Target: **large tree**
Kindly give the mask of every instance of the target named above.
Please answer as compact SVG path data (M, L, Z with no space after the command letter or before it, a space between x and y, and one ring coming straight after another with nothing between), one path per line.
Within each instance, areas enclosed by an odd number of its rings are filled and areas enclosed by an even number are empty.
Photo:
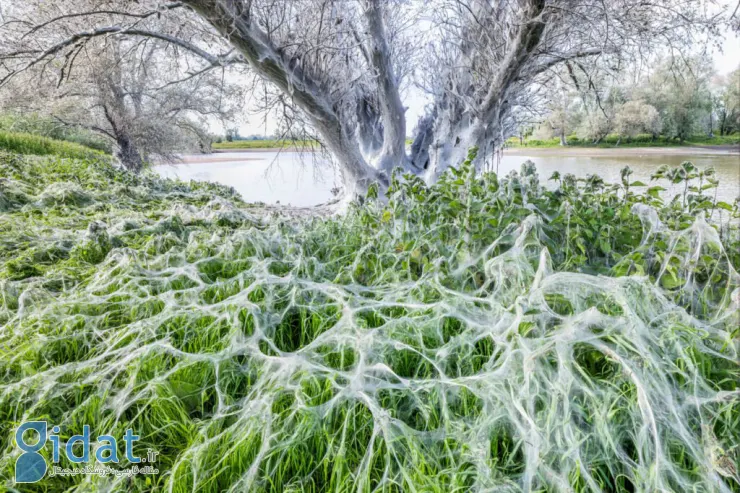
M29 1L20 6L7 6L0 38L5 78L32 66L71 56L76 47L98 37L148 37L165 41L204 60L203 68L222 65L227 59L248 65L252 83L267 86L266 107L280 106L287 120L311 129L339 164L348 192L376 180L385 182L392 167L400 166L432 181L445 169L460 162L469 147L478 146L482 157L498 148L516 129L554 68L567 62L590 74L596 66L614 72L630 58L648 55L657 44L678 53L699 34L712 29L718 18L707 19L704 0L685 0L434 0L401 2L374 0L184 0L179 2L92 0ZM407 125L401 93L413 74L413 82L427 92L432 102L416 127L410 154L405 151Z
M173 160L177 151L210 150L210 137L207 131L209 118L228 119L233 112L236 92L233 84L225 84L216 72L190 71L181 66L182 59L173 55L171 44L160 39L144 37L97 37L85 42L76 41L61 59L50 58L45 64L33 64L9 81L6 90L0 93L0 109L23 114L31 112L45 117L63 126L84 128L99 135L110 142L123 166L134 172L142 169L144 162L154 159Z
M678 64L672 60L666 60L658 64L637 88L633 95L634 99L643 99L658 110L662 118L662 133L672 138L677 138L683 141L699 133L706 133L709 127L702 124L704 119L708 120L712 110L712 103L709 83L713 75L711 60L704 57L691 57Z

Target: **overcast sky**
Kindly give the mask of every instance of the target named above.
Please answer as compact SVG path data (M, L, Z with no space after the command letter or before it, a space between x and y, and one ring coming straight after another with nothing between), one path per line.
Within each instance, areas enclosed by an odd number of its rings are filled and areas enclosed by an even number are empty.
M725 35L725 40L723 44L723 52L718 52L714 53L715 65L719 74L724 75L736 69L740 64L740 38L736 33L730 32Z

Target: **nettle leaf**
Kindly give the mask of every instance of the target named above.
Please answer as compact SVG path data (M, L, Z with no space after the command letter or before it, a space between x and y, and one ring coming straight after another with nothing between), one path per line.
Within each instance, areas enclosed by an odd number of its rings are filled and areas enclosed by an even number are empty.
M691 162L689 161L685 161L681 163L681 167L684 170L688 173L692 172L697 170L696 166Z
M638 187L643 187L648 185L643 182L638 180L638 181L633 182L629 185L631 186Z
M667 190L663 187L659 186L652 186L654 187L650 187L647 191L647 194L652 197L658 198L660 193L661 192Z
M660 282L662 287L669 290L675 289L682 286L685 282L685 281L677 277L674 273L669 271L669 275L662 276Z

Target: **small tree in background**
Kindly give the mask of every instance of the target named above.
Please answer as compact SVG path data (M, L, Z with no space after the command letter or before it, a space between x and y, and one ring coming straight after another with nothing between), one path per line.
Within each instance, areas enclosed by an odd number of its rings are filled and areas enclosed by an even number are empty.
M660 115L657 109L651 105L641 101L628 101L619 107L616 113L615 120L615 129L620 135L630 139L639 134L651 134L654 138L658 136L662 129L662 123Z
M726 76L719 78L717 86L713 95L714 110L717 116L717 127L721 136L740 131L740 69L737 69Z

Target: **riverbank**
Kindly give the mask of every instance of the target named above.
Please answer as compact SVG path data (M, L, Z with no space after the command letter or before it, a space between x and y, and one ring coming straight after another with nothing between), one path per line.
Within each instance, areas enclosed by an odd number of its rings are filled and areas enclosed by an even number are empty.
M658 156L665 155L669 156L684 155L728 155L735 154L740 157L740 146L734 145L720 145L716 146L684 146L662 147L614 147L610 148L592 147L574 147L570 146L560 147L522 147L508 148L504 150L504 155L539 156L582 157L608 157L617 155L621 157L630 156L638 157L643 156Z
M624 144L619 146L587 146L583 145L565 146L554 145L538 146L521 146L517 145L508 147L503 151L508 155L531 155L586 156L590 157L609 156L618 153L622 155L637 156L645 155L722 154L729 154L734 153L740 155L740 144L722 144L712 145L688 144L676 145L657 146ZM290 145L277 141L265 140L267 141L245 141L230 143L237 145L226 147L222 144L213 144L213 154L228 153L254 153L270 151L281 152L314 152L318 150L318 146L312 145L300 146ZM210 155L195 155L193 156L184 156L184 162L215 162L222 159L205 157ZM243 143L246 147L237 147Z
M710 137L703 135L695 135L681 141L677 139L663 136L654 137L646 134L641 134L629 139L615 134L610 134L598 143L594 143L588 140L583 140L574 135L569 136L566 141L568 147L600 148L640 148L695 147L736 146L740 145L740 135L736 134ZM514 137L507 140L506 145L510 147L539 148L562 148L560 138L555 138L543 140L537 139L529 139L522 141Z
M272 150L300 150L298 149L308 150L318 146L317 142L312 140L302 141L267 139L262 140L243 140L227 142L217 142L212 144L213 151L230 152L250 151L254 150L258 151L267 149Z
M630 147L609 148L597 147L522 147L508 148L504 150L504 156L551 157L582 157L586 158L595 157L640 157L708 155L728 156L737 155L740 159L740 146L730 145L719 145L717 146ZM202 154L182 155L179 162L172 164L213 163L243 161L263 161L264 157L248 156L268 152L287 152L292 153L299 152L314 153L314 149L290 146L282 148L258 147L235 149L216 149L210 154ZM234 154L240 154L236 160Z

